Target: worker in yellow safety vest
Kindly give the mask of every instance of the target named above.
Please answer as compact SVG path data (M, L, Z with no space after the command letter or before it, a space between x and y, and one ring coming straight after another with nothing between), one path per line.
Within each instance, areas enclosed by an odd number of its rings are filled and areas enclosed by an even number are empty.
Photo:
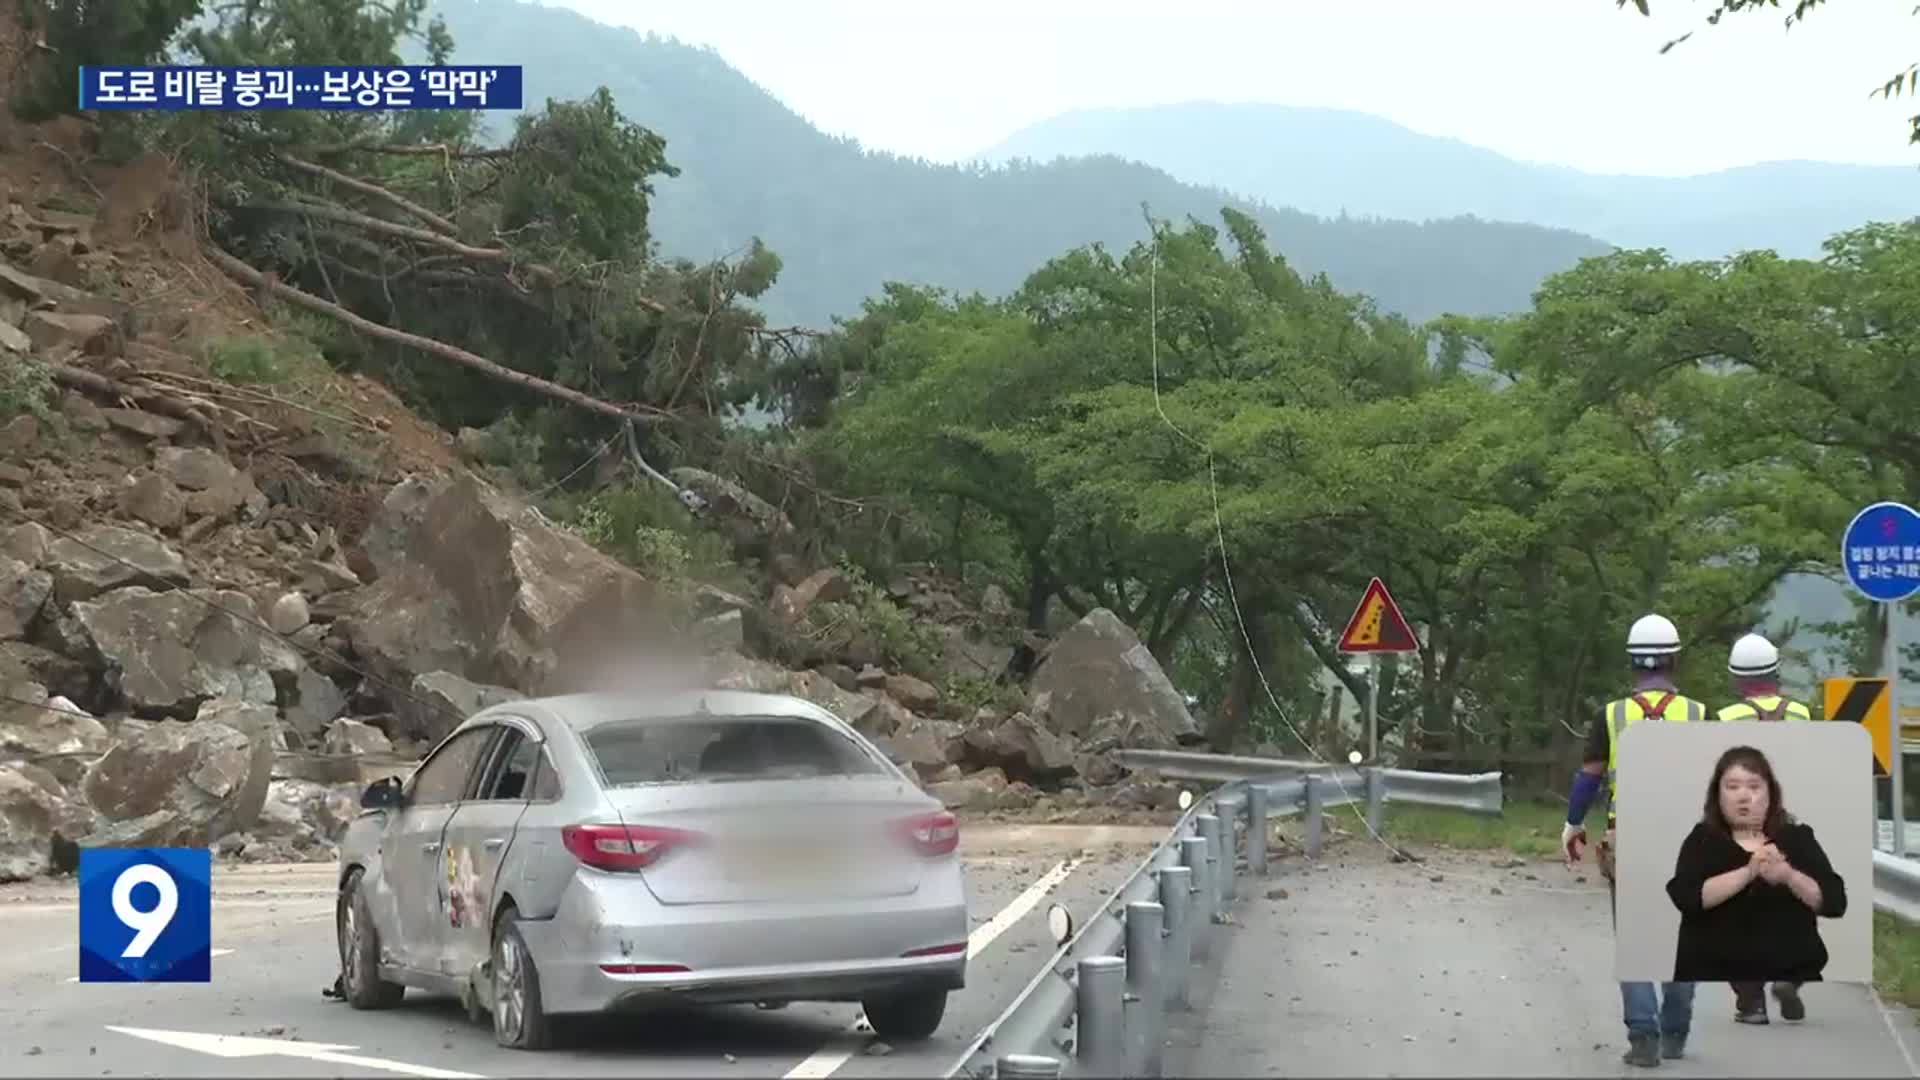
M1812 721L1811 708L1782 694L1778 682L1780 660L1777 648L1764 636L1749 633L1736 641L1730 650L1728 668L1739 700L1719 710L1720 721ZM1769 1024L1764 982L1731 982L1735 998L1737 1022L1762 1025ZM1795 1023L1805 1018L1805 1007L1797 983L1775 982L1772 989L1784 1019Z
M1578 862L1587 837L1583 823L1589 807L1603 786L1609 791L1608 827L1597 852L1601 871L1607 880L1617 934L1617 899L1615 843L1618 749L1619 738L1629 724L1646 719L1697 723L1709 718L1702 702L1680 695L1671 677L1682 646L1675 625L1662 615L1649 614L1636 621L1629 630L1626 647L1633 669L1633 689L1627 696L1608 702L1590 728L1582 767L1575 776L1561 845L1569 863ZM1652 982L1621 982L1620 987L1629 1048L1622 1060L1632 1066L1652 1067L1683 1056L1692 1018L1695 987L1692 983L1662 983L1657 991Z
M1721 709L1717 717L1722 721L1779 720L1812 721L1812 712L1806 704L1788 698L1781 694L1778 679L1780 660L1777 648L1766 638L1758 634L1747 634L1735 642L1729 654L1728 669L1733 678L1735 692L1741 699Z

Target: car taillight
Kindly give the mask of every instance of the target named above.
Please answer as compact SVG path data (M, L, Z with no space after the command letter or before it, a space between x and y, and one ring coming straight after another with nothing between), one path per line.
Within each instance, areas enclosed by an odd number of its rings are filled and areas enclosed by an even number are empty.
M562 843L581 863L598 869L612 871L633 871L652 865L673 848L695 843L705 838L695 831L660 827L607 824L579 824L562 828Z
M932 813L912 816L900 822L901 830L918 853L929 858L951 854L958 847L959 831L957 818L946 810Z

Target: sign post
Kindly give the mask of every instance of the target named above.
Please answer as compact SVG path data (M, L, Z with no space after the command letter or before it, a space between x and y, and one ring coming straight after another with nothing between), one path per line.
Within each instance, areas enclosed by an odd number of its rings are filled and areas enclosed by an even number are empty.
M1419 645L1417 638L1380 578L1373 577L1345 628L1337 645L1338 651L1349 654L1367 654L1371 659L1366 711L1366 724L1369 765L1378 763L1378 692L1380 681L1380 655L1418 653Z
M1896 718L1899 714L1901 664L1898 603L1920 590L1920 512L1901 502L1885 501L1866 506L1852 519L1843 536L1842 563L1850 582L1865 598L1879 605L1885 624L1886 658L1883 669ZM1906 855L1904 799L1904 742L1899 721L1892 721L1890 736L1890 766L1892 850L1897 857Z

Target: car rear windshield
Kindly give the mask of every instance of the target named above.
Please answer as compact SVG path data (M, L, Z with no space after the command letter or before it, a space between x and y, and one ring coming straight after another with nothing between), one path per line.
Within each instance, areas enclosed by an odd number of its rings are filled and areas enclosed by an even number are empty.
M608 787L650 784L840 776L885 775L885 766L852 740L820 723L804 718L772 717L700 717L615 721L588 729L584 739Z

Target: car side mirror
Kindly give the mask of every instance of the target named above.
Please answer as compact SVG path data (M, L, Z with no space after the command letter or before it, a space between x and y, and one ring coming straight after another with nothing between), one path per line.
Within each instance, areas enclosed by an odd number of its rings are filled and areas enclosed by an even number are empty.
M396 808L402 804L402 787L397 777L386 777L371 784L364 791L360 800L361 807L365 809L383 809Z

